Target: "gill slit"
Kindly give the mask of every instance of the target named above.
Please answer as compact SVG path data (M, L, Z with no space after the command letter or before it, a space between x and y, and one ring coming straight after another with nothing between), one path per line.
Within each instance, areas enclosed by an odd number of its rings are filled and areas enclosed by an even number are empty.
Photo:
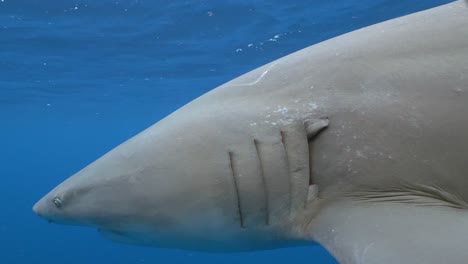
M241 228L245 228L241 202L239 189L239 185L237 173L233 164L233 153L228 151L230 163L231 173L233 179L233 183L235 196L235 200L237 205L237 209L239 217L240 225Z
M285 154L285 163L287 167L288 177L288 185L289 191L288 189L289 195L288 193L289 205L289 213L291 216L292 212L292 188L293 182L292 175L290 169L289 158L289 154L286 146L285 137L285 132L282 130L280 130L280 134L281 140Z
M254 139L254 143L257 155L259 162L260 175L263 187L264 192L265 206L266 214L265 218L266 225L270 225L270 218L269 213L270 215L269 204L269 196L268 191L267 184L264 171L262 159L260 150L259 149L259 144L258 140Z

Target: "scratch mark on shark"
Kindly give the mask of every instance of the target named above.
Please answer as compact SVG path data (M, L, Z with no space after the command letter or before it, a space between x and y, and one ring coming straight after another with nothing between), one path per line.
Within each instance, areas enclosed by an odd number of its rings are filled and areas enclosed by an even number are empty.
M247 83L233 84L227 86L235 86L233 87L242 86L252 86L258 84L269 72L275 65L276 67L277 62L275 62L258 77L255 81Z

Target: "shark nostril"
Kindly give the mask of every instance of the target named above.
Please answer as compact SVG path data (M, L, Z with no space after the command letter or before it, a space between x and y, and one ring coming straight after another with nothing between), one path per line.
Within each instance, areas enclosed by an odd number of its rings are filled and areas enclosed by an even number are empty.
M61 208L63 204L62 200L58 197L55 197L52 201L54 204L56 208Z

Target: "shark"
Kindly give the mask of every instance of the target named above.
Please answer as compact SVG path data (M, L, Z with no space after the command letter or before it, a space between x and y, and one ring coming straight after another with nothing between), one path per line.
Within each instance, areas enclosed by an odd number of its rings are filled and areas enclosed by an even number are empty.
M311 46L267 64L230 81L192 101L99 158L54 188L34 205L33 212L53 223L94 227L105 237L114 241L136 245L217 252L249 251L318 244L322 245L342 264L406 263L466 263L468 259L468 6L464 0L455 2L360 29Z

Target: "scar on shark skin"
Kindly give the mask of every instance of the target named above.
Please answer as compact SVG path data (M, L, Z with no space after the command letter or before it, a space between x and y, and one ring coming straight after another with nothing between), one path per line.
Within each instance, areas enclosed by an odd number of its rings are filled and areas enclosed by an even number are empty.
M274 62L271 66L260 75L258 79L254 81L249 83L244 83L236 84L226 85L229 87L248 86L250 86L258 84L269 72L273 67L277 65L277 62Z

